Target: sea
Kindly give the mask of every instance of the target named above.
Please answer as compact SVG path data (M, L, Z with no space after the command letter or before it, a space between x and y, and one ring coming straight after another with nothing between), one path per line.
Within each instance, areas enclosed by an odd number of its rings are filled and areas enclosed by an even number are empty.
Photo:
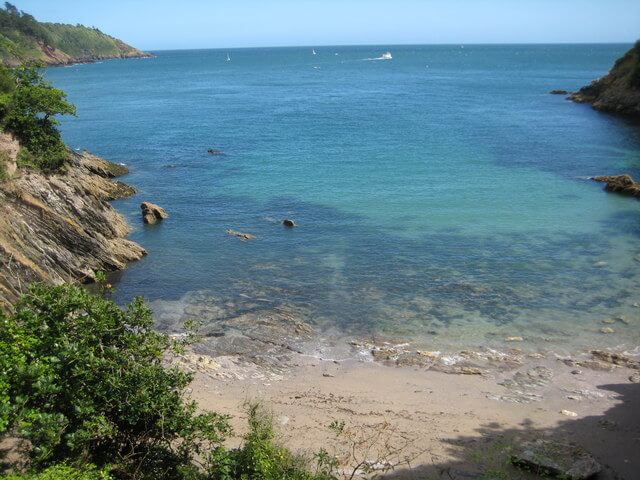
M157 51L154 58L117 60L47 69L45 76L77 106L77 116L60 119L64 139L73 149L84 149L129 167L131 173L122 179L138 188L137 196L113 203L132 225L130 239L141 244L149 254L114 277L114 299L123 306L137 295L146 298L162 324L176 324L220 304L228 315L283 309L298 314L325 338L367 338L409 342L418 346L446 351L477 347L505 348L505 337L522 337L520 347L568 352L603 347L634 350L640 343L640 201L604 191L590 176L628 173L640 179L640 126L627 119L599 112L548 92L553 89L575 90L604 74L631 44L565 44L561 45L485 45L361 46ZM157 225L143 225L140 210L142 200L162 205L171 217ZM228 234L228 230L252 234L250 241ZM284 218L295 220L296 228L283 227Z

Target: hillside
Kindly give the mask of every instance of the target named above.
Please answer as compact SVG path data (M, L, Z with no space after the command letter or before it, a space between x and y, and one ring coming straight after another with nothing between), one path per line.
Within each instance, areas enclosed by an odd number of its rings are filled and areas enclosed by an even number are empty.
M0 8L0 60L4 65L15 66L32 61L37 61L49 65L58 65L74 63L82 63L111 58L127 58L146 57L150 55L102 32L98 29L77 25L38 22L35 18L27 13L20 11L13 5L6 3L4 8Z
M638 41L625 55L616 61L612 69L604 76L594 81L589 85L572 94L569 98L579 103L590 103L597 110L627 115L636 117L640 117L640 41Z

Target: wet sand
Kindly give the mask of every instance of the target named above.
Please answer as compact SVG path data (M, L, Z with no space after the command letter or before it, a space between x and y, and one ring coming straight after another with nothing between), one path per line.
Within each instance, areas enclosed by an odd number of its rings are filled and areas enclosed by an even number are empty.
M367 460L379 467L397 465L385 478L474 478L483 470L494 468L506 469L509 478L529 478L513 467L504 465L510 448L523 439L551 438L574 442L593 454L606 468L600 478L638 479L640 440L640 385L629 380L637 369L600 362L587 355L573 360L559 359L551 355L526 357L526 361L504 368L483 369L481 374L454 374L434 370L433 365L393 366L368 359L339 361L318 359L300 354L290 355L288 368L275 373L234 356L212 357L193 354L184 365L197 371L192 394L202 407L234 416L235 444L246 429L246 401L259 401L272 411L281 441L295 451L310 454L324 448L344 462L354 464L347 454L354 442L360 451L370 450L367 455L356 454L356 461ZM328 427L333 421L345 422L345 432L339 437ZM411 457L410 466L400 465L405 457ZM395 449L395 454L380 454Z

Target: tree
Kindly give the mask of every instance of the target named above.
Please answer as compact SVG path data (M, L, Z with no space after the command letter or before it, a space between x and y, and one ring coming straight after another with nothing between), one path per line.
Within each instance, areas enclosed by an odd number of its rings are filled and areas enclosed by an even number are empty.
M20 16L20 13L17 7L9 2L5 2L4 4L4 8L10 15L19 16Z
M75 107L67 101L66 94L61 90L55 88L45 81L37 66L25 66L17 69L13 72L15 87L10 95L0 98L3 116L2 121L2 127L11 132L17 137L26 151L22 156L23 164L46 171L55 171L62 167L68 158L68 153L57 127L58 123L55 115L75 115L76 111Z

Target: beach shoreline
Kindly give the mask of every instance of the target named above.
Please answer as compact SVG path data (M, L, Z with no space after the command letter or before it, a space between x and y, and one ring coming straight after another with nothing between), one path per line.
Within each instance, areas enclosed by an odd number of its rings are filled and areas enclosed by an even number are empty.
M245 431L247 402L259 402L272 411L279 436L287 447L311 457L322 448L334 453L345 465L354 460L345 457L350 439L338 437L330 427L333 422L343 423L352 436L384 438L370 453L380 465L395 465L388 478L473 478L484 470L501 467L516 479L522 473L504 463L512 449L525 440L547 438L579 445L594 455L606 468L602 478L634 478L634 453L640 443L640 426L635 412L640 405L640 384L632 383L630 377L638 372L636 364L622 366L585 355L569 361L553 355L523 358L520 362L475 372L412 365L394 366L365 358L340 361L292 353L288 368L275 371L249 362L240 356L213 357L193 352L180 360L179 364L196 373L191 395L202 408L230 415L236 433L231 442L238 442ZM386 448L404 445L401 454L378 455L383 442ZM402 463L405 456L411 459L410 466Z

